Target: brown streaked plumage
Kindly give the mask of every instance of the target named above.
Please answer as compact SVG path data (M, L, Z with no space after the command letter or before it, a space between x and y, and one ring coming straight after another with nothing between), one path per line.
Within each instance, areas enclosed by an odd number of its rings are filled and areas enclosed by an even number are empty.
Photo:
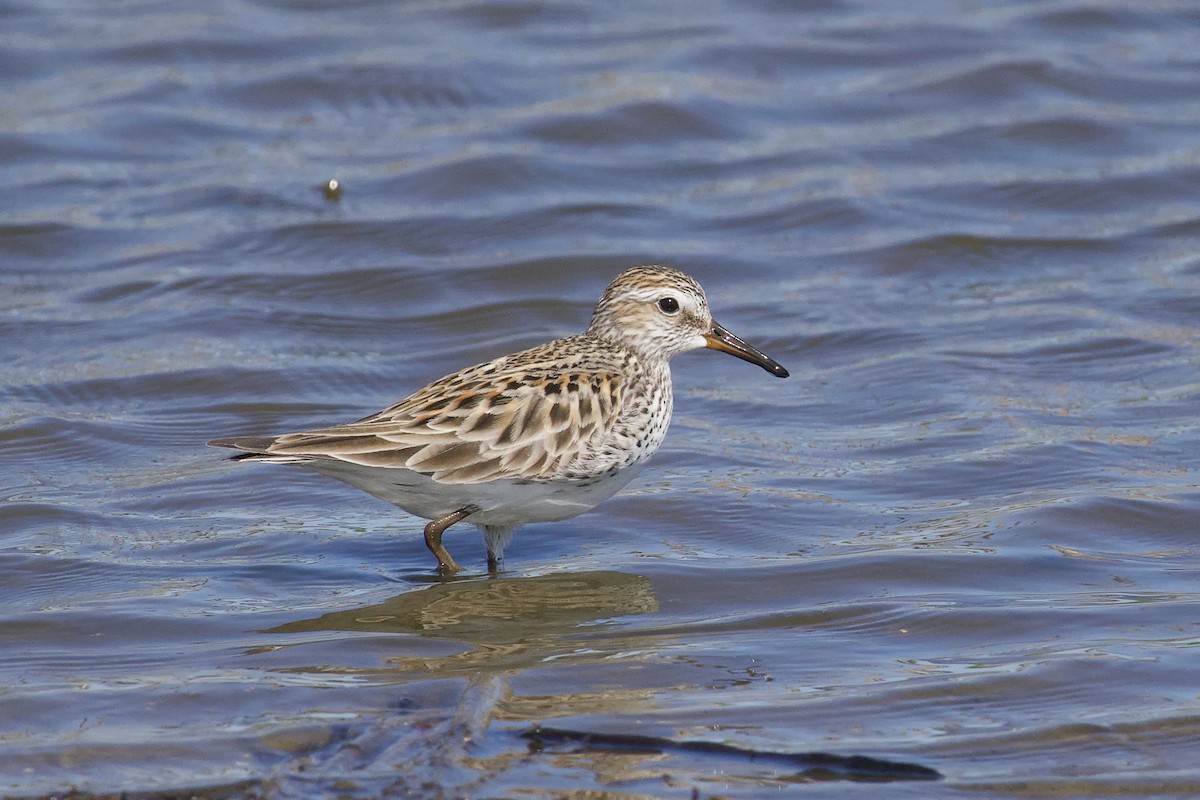
M598 302L587 331L465 369L439 379L384 410L356 422L273 437L232 437L213 440L210 444L244 451L233 459L297 464L336 477L427 520L425 540L445 573L460 569L440 541L445 528L466 519L484 528L489 568L495 570L516 524L567 519L592 508L627 484L662 443L673 410L669 358L685 351L708 346L759 365L778 377L788 377L787 370L713 321L702 287L685 273L655 265L628 269L613 280Z

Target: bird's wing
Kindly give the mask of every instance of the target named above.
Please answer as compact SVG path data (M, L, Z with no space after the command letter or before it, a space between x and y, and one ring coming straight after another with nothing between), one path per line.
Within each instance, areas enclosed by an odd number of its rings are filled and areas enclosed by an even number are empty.
M622 399L622 376L616 371L529 365L500 370L494 362L441 379L383 411L353 423L276 437L262 453L269 458L331 459L381 468L403 468L423 473L442 483L477 483L499 478L546 480L563 474L563 470L611 429Z

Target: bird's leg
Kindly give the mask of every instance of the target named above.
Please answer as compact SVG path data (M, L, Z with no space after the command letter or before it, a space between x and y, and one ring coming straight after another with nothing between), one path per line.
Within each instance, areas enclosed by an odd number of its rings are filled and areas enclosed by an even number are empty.
M498 572L503 558L504 549L513 536L514 528L510 526L485 525L484 530L485 545L487 550L489 574Z
M451 574L462 570L457 564L442 544L442 536L445 530L454 524L464 519L477 509L472 506L467 506L441 518L429 522L424 529L424 536L425 542L430 551L438 558L440 571Z

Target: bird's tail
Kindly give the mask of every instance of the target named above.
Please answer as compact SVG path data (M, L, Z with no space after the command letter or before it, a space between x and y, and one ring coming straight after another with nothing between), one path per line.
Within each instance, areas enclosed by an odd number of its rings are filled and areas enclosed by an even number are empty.
M246 460L266 461L280 463L294 462L304 460L290 454L274 454L267 451L276 442L276 437L225 437L211 440L206 444L210 446L227 448L242 451L230 457L231 460L239 461Z

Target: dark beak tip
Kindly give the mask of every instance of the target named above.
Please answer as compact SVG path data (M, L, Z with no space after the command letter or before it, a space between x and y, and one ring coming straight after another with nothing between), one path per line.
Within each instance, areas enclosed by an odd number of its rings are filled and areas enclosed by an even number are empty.
M705 336L708 347L727 353L759 366L771 374L779 378L789 378L790 374L787 369L763 353L749 345L720 325L714 322L712 332Z

